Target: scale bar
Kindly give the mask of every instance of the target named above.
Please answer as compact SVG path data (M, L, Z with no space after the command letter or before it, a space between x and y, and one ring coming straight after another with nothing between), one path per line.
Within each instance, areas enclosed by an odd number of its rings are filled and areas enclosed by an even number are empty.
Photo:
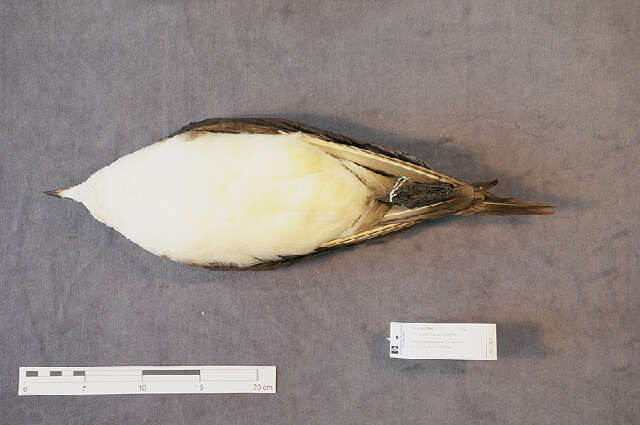
M171 376L172 375L200 375L200 370L191 370L186 369L182 370L142 370L142 376L149 375L159 375L163 376L167 375Z
M276 366L110 366L108 367L19 367L19 395L79 395L120 394L159 394L184 393L276 393Z

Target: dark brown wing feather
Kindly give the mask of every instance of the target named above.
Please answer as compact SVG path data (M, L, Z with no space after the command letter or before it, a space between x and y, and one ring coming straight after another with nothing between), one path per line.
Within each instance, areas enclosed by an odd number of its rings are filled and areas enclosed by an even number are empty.
M300 132L310 134L327 141L356 147L414 164L424 168L428 168L424 162L417 158L409 154L393 151L374 144L361 142L351 138L335 133L319 129L297 122L279 118L213 118L191 123L171 135L170 137L189 131L195 130L228 133L268 134L291 133Z

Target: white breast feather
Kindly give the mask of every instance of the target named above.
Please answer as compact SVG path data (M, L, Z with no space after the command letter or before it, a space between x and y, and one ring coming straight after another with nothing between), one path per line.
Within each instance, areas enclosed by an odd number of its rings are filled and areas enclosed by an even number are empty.
M59 194L83 203L94 217L149 251L183 262L204 265L212 263L249 266L264 260L276 260L283 256L310 253L322 243L342 235L365 209L370 192L358 179L337 160L304 140L299 134L278 135L189 132L161 141L123 157L92 175L83 183Z

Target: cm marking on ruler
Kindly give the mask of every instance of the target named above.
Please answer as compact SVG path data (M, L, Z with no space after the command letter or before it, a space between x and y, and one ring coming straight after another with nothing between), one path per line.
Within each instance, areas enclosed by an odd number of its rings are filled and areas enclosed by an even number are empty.
M110 367L19 367L19 395L87 395L110 394L150 394L183 393L276 393L276 366L112 366Z

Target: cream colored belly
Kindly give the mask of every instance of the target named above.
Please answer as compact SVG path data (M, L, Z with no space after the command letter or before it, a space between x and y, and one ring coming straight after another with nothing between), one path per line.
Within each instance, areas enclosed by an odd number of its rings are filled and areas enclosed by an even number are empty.
M365 209L371 192L337 160L304 140L298 134L280 135L189 132L157 143L123 157L94 174L82 184L63 191L60 195L82 202L94 217L154 254L167 256L178 261L203 265L212 263L248 266L263 260L275 260L282 256L310 253L323 242L342 236Z

